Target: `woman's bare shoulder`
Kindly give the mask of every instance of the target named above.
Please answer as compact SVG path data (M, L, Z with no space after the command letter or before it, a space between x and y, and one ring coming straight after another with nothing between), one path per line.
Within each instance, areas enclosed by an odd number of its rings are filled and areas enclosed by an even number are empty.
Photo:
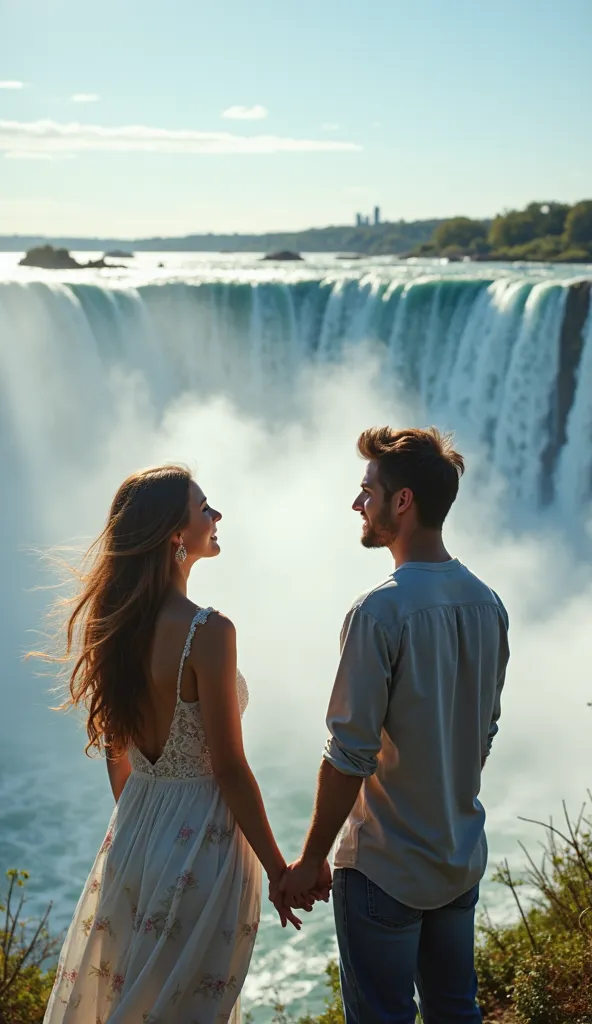
M234 624L230 618L218 610L212 610L209 614L206 621L199 628L199 643L192 646L192 658L196 665L205 661L223 657L233 653L236 649L236 630Z

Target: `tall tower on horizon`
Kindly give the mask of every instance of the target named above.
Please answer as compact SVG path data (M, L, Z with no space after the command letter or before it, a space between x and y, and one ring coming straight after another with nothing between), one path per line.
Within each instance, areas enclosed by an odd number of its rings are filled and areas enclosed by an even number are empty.
M374 225L377 226L381 223L381 213L380 208L379 206L375 206L374 211Z

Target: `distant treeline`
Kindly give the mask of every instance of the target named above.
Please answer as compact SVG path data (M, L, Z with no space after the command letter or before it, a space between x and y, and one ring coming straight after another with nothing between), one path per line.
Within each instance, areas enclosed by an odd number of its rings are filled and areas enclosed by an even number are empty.
M495 217L490 223L459 216L441 223L436 227L431 240L416 247L414 255L427 256L443 256L455 259L466 257L481 260L564 262L592 262L592 200L582 200L572 206L555 202L532 202L525 209L507 211Z
M0 251L27 251L38 246L48 244L76 251L108 251L120 249L135 251L220 252L250 252L265 253L286 250L308 253L335 253L369 255L388 255L441 256L453 259L502 260L585 262L592 261L592 200L583 200L572 206L552 201L530 203L525 209L506 211L491 220L476 220L461 216L448 219L388 222L370 226L332 226L291 233L190 235L182 238L158 237L140 239L21 236L0 236Z
M262 234L218 234L192 235L181 238L161 237L139 239L107 238L83 238L48 236L0 236L0 251L27 251L38 246L49 244L74 251L106 251L121 249L137 251L216 252L268 252L282 250L324 253L332 252L377 255L406 253L429 241L442 221L437 219L421 221L384 223L374 226L359 227L351 226L334 226L289 233L285 232Z

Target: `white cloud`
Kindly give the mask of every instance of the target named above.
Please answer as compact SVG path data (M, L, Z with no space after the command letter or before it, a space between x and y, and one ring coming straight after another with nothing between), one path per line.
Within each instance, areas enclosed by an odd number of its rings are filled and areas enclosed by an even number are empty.
M327 122L322 124L322 130L328 132L334 132L339 130L339 124L332 122Z
M25 83L21 81L11 80L0 81L0 89L15 90L19 90L25 88Z
M361 146L352 142L302 139L271 135L245 136L222 132L203 132L191 130L172 130L141 126L106 127L76 123L59 123L49 120L30 122L0 120L0 151L19 152L69 153L84 151L144 152L239 155L248 154L272 154L284 152L348 152L361 150Z
M262 105L245 106L239 105L234 105L223 111L221 116L226 119L235 120L262 120L267 118L268 114L268 110Z
M100 98L98 94L90 93L77 93L70 96L71 101L77 103L93 103L97 102Z

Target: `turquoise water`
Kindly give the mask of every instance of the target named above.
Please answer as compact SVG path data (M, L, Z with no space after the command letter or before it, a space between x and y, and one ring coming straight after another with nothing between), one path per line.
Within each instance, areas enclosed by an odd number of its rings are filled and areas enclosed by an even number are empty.
M38 912L52 898L54 927L66 926L112 807L103 764L83 758L83 735L74 720L49 713L48 684L20 659L24 649L41 642L35 634L51 595L37 588L54 578L42 569L39 550L58 543L80 544L99 529L114 488L131 468L169 458L188 462L224 516L221 526L222 558L196 571L190 590L196 601L219 606L237 621L241 666L251 686L251 703L245 722L247 747L281 846L288 858L297 855L310 814L341 620L354 595L390 572L389 557L360 549L357 522L348 509L361 473L354 438L369 422L433 422L456 431L470 466L448 533L451 548L503 594L512 616L513 656L501 733L484 781L492 864L504 856L519 862L518 838L535 845L538 835L517 817L557 814L562 796L577 807L589 783L589 620L592 607L588 529L592 483L592 325L585 288L576 305L574 284L587 280L587 268L402 264L386 258L345 263L323 255L295 265L264 265L253 255L143 254L125 271L55 274L19 268L14 253L0 258L0 463L4 485L0 517L0 630L2 715L0 719L0 868L19 866L31 871L31 909ZM335 949L330 909L322 904L298 933L283 931L266 909L244 1001L264 1023L277 996L296 1013L322 1005L324 964ZM512 910L487 881L484 895L498 917Z

